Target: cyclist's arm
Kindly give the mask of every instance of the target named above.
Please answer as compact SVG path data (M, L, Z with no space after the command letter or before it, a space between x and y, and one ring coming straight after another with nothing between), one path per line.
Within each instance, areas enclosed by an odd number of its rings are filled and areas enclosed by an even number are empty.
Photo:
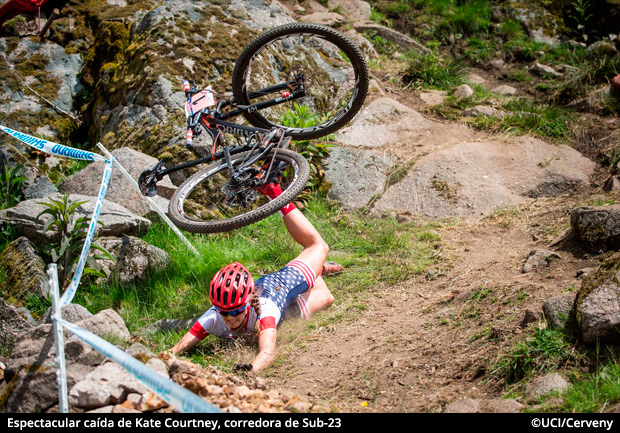
M314 271L316 275L320 275L321 271L329 250L328 246L314 226L312 224L299 209L294 209L282 217L288 231L295 241L299 243L304 248L296 259L302 260L310 266Z
M189 350L198 344L201 340L193 335L189 332L187 332L182 339L171 349L173 354L180 353Z
M260 330L259 339L259 352L252 363L253 371L259 371L265 368L272 363L274 358L277 335L277 330L274 328Z

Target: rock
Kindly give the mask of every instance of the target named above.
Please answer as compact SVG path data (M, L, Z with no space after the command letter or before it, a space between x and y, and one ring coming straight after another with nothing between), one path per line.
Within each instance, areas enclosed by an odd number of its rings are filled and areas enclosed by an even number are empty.
M32 242L25 237L20 237L6 246L0 255L0 269L6 273L3 283L5 286L5 296L25 300L31 295L35 295L41 298L46 298L50 290L49 281L49 277L46 272L45 264L40 256L36 253L36 248Z
M608 178L605 183L603 187L604 191L619 191L620 189L620 177L616 175L613 175Z
M443 91L433 90L435 91L424 92L420 93L419 97L425 104L429 106L433 106L438 105L444 102L447 95L447 91Z
M61 308L61 315L64 320L70 323L77 323L93 316L86 308L79 304L69 303ZM52 309L50 306L42 318L40 323L52 323Z
M510 399L496 398L498 399L485 400L480 403L480 408L479 412L486 413L520 413L523 405L514 399Z
M517 89L511 86L505 85L501 85L497 87L496 87L490 91L498 94L508 96L516 95L517 91Z
M473 84L482 84L486 82L486 80L482 77L478 75L474 74L469 74L467 77L467 81L468 81Z
M574 312L574 306L576 295L571 293L567 293L562 295L550 298L545 301L542 308L546 319L551 329L556 329L560 330L565 329L569 323Z
M152 211L146 199L125 177L120 170L114 167L105 199L124 207L136 215L145 216ZM66 178L59 186L59 190L63 193L91 196L97 196L100 188L101 181L105 166L105 162L94 162L84 169ZM125 147L111 151L114 157L127 171L136 182L144 170L152 167L157 163L157 159L132 149ZM157 183L157 195L166 199L171 199L177 188L167 176ZM167 204L163 211L167 212Z
M100 259L99 262L111 281L117 281L124 285L144 280L149 272L163 269L168 266L171 260L169 254L163 250L152 245L138 238L131 236L124 236L120 239L116 238L103 238L98 240L99 244L108 250L116 259L114 262L107 259Z
M505 66L505 62L501 59L494 59L489 62L492 67L498 70L503 70Z
M327 197L340 201L344 206L352 208L359 208L364 206L377 195L383 192L388 173L395 163L395 159L378 152L338 147L331 150L328 162L324 169L326 178L332 185Z
M492 117L500 119L504 117L506 113L493 107L480 105L475 105L477 106L466 108L463 112L463 116L477 117L475 116L482 115Z
M615 45L609 42L601 41L596 41L590 45L586 48L586 52L598 56L606 56L613 57L620 54L616 48Z
M520 323L519 327L522 328L526 328L528 325L538 323L542 318L542 313L532 311L528 309L525 312L524 316Z
M571 228L576 238L587 251L595 253L604 251L620 249L620 205L611 205L602 207L580 207L576 208L571 211Z
M379 54L374 47L371 42L358 32L354 30L349 30L343 33L359 47L364 55L368 58L374 59L379 58Z
M597 271L583 280L582 285L575 302L577 322L585 344L595 344L599 339L605 342L616 343L620 341L620 288L620 252L605 260Z
M255 29L265 29L292 22L295 22L286 9L277 1L261 1L233 0L227 3L228 8L226 11L229 16L232 10L244 11L241 15L241 20L249 27Z
M52 230L43 233L42 229L46 221L51 218L48 214L40 217L38 225L36 221L37 215L47 207L38 203L46 199L33 199L20 202L16 207L0 211L0 225L13 224L19 232L37 244L42 245L49 243L52 239L56 232ZM101 236L139 235L147 231L151 224L148 219L135 215L120 205L104 200L99 220L104 224L97 226L96 233ZM77 195L69 196L70 201L87 201L78 207L74 213L76 221L80 216L91 218L96 202L96 197ZM50 196L56 200L60 199L58 193Z
M371 14L371 6L368 2L359 0L329 0L328 5L329 9L334 9L339 7L348 21L353 22L370 20Z
M529 273L537 270L544 267L548 267L552 260L561 259L560 255L554 252L542 249L535 249L531 250L521 270L522 273Z
M146 363L149 359L157 357L156 355L140 343L134 343L125 350L129 355L130 355L144 363Z
M543 397L552 392L558 391L560 392L564 391L570 387L569 382L559 374L555 373L551 373L534 379L529 382L525 385L525 390L527 398L531 401L536 401L539 397Z
M76 323L79 326L103 338L114 337L122 341L128 341L131 336L123 320L118 313L111 309L107 309L101 311L98 313Z
M26 368L21 370L12 380L13 391L7 399L4 411L11 413L37 413L45 411L58 403L58 387L56 363L50 359L40 364L33 364ZM67 385L69 389L75 384L82 380L87 374L89 368L78 363L68 362L66 366L67 374Z
M338 27L344 24L346 21L345 17L337 13L331 12L316 12L311 14L305 15L299 18L299 21L304 22L314 23L326 25L334 27Z
M7 345L11 345L16 337L17 336L23 333L27 333L32 330L34 326L17 308L12 305L6 304L4 300L0 297L0 324L2 325L0 334L3 338L3 346L8 349Z
M570 147L548 144L535 138L524 136L504 141L498 140L466 141L434 151L419 157L412 168L399 182L390 185L373 207L373 212L410 212L436 218L463 217L474 220L478 220L490 214L500 206L512 206L525 202L529 197L544 196L557 196L588 187L595 164ZM457 131L452 139L459 136Z
M529 69L530 72L536 75L543 76L548 75L554 78L559 78L564 75L556 71L551 67L540 63L536 61Z
M469 398L467 398L462 400L451 403L446 406L443 413L477 413L480 408L480 403L476 400Z
M9 167L13 168L19 165L24 164L22 175L26 177L21 189L23 199L29 199L45 197L46 195L57 192L57 188L53 185L52 181L22 155L13 145L7 143L0 146L0 160L4 157L7 162ZM3 164L0 163L0 170Z
M467 128L436 122L426 118L416 111L390 98L385 97L376 99L371 102L357 114L352 123L338 132L336 139L339 144L346 147L357 147L379 149L395 156L400 156L407 161L416 157L474 137Z
M454 91L453 96L458 99L466 99L472 96L473 96L474 92L471 88L471 87L466 84L462 84L464 85L461 85Z
M382 26L371 21L366 21L362 22L357 22L353 23L355 30L362 34L368 32L376 32L376 34L392 42L406 50L412 50L422 54L429 54L430 50L426 47L418 42L399 32L390 28Z

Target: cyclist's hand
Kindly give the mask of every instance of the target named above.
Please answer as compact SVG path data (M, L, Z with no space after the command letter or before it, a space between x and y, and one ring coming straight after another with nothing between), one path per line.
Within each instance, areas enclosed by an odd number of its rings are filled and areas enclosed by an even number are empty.
M235 372L247 372L252 371L253 367L253 365L252 364L244 363L238 363L234 365L233 370Z

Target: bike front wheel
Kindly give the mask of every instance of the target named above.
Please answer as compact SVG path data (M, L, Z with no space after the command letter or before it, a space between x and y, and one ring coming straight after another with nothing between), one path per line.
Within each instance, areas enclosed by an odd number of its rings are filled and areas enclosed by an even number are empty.
M246 163L255 152L243 152L230 157L234 169L244 168L233 181L228 165L223 161L219 161L202 169L186 180L179 188L170 201L169 210L169 217L180 229L195 233L210 233L225 232L251 224L265 218L278 211L298 196L306 186L310 174L308 162L298 153L284 149L276 149L249 165ZM271 201L256 191L258 173L270 165L276 167L281 174L280 185L283 192L279 197Z
M271 29L251 42L238 59L233 72L232 85L235 102L241 105L259 104L270 105L244 114L249 123L260 128L280 127L286 129L286 134L297 140L317 138L336 131L350 121L360 109L367 95L369 78L366 62L359 48L341 33L327 26L309 23L291 23ZM289 94L301 91L306 95L298 98L286 100Z

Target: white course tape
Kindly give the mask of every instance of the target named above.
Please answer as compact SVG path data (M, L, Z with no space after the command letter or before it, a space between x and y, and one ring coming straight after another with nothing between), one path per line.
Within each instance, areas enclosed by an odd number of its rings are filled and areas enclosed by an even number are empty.
M83 247L80 258L71 283L60 299L61 306L65 306L71 302L77 290L88 256L91 244L93 240L96 228L99 218L111 176L113 160L106 160L106 164L98 197L85 241Z
M107 357L118 364L142 382L156 394L177 410L188 413L218 413L223 412L218 408L208 403L195 394L149 368L139 361L98 336L62 319L57 319L66 329Z
M46 153L58 156L89 161L106 161L106 158L98 154L91 152L66 146L43 139L31 136L21 132L13 130L2 125L0 125L0 129L10 135L26 144Z

